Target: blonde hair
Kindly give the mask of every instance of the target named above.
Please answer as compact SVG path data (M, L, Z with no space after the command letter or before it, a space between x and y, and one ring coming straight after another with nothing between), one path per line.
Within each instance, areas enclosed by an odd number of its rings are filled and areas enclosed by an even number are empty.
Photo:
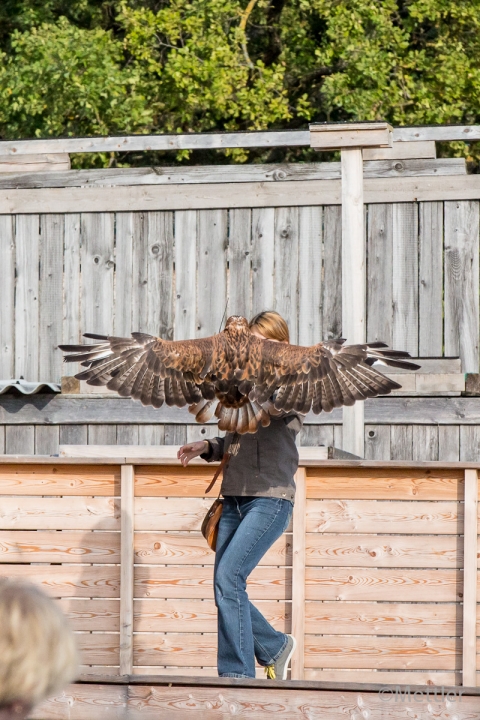
M267 310L259 313L253 317L249 323L249 326L252 331L256 330L266 338L288 343L290 342L288 325L281 315L275 311L271 310Z
M63 687L75 678L78 668L78 659L75 638L64 615L58 606L38 588L30 584L0 578L0 708L7 707L16 702L21 702L31 707Z

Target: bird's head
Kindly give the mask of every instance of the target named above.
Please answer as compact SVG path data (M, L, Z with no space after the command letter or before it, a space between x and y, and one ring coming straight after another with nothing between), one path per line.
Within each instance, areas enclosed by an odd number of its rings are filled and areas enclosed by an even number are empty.
M249 329L249 325L247 320L242 316L230 316L227 320L225 326L225 330L231 331L233 330L240 331L238 330L244 331Z

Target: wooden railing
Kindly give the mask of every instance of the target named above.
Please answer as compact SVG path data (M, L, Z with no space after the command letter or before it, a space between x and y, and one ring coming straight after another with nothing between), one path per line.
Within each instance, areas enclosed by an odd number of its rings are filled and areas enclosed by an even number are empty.
M299 644L292 667L292 679L477 686L477 605L478 464L317 461L304 457L297 475L297 495L291 528L267 553L249 580L249 596L279 630L293 631ZM216 615L212 590L213 556L199 533L201 520L212 499L204 495L213 468L198 464L185 469L161 459L123 458L0 458L0 575L29 578L59 600L78 634L83 674L140 674L216 676Z

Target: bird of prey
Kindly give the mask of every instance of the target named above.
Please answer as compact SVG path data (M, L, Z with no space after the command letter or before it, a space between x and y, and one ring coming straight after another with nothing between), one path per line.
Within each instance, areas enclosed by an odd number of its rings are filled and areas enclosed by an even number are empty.
M59 346L66 353L65 362L80 362L86 369L75 376L91 385L104 386L124 397L130 397L159 409L163 405L182 407L188 404L198 423L206 423L215 413L220 430L241 433L255 433L259 425L269 426L271 414L294 411L302 414L328 412L337 407L353 405L356 401L387 394L402 386L372 367L373 363L413 370L419 366L405 359L410 357L408 352L391 350L382 342L344 346L344 339L331 340L308 347L292 345L261 338L252 333L245 317L233 316L227 320L224 330L210 337L183 341L170 341L142 333L135 333L129 338L88 334L83 336L95 340L93 344Z

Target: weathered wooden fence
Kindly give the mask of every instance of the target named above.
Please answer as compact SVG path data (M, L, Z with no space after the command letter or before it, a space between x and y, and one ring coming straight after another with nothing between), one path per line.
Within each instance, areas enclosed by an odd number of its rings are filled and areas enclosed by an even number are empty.
M477 534L478 464L317 462L303 458L297 477L297 496L291 528L269 551L249 580L249 594L277 628L296 634L299 645L292 667L292 678L309 680L475 686L480 683L477 668L478 603ZM211 501L204 493L212 469L198 464L187 469L136 458L110 459L6 459L0 462L0 574L34 580L60 602L78 634L84 673L215 676L216 657L215 612L212 588L213 557L199 532L201 520Z
M219 330L224 312L249 316L264 308L276 308L288 320L293 341L305 345L341 335L341 208L337 205L315 205L315 194L305 180L301 191L313 205L304 207L222 209L151 212L0 215L0 237L2 276L0 299L2 304L0 377L57 382L65 372L58 343L78 342L84 331L122 335L138 330L171 338L202 337ZM461 356L463 372L479 372L479 202L475 201L370 204L367 209L367 340L381 339L395 347L406 349L414 356ZM242 190L242 184L230 186Z

